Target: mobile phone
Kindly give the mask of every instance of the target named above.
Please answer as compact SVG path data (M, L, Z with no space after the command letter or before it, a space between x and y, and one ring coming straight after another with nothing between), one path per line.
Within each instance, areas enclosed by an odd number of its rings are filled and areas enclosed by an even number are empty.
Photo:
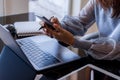
M45 22L45 23L50 29L55 30L55 27L54 29L52 22L51 24L50 20L48 20L45 16L41 17L42 16L36 16L39 18L44 22Z

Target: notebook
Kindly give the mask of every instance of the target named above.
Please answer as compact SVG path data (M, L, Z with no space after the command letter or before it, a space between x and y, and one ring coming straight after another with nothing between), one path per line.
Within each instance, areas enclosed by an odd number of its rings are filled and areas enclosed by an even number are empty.
M40 26L39 22L33 21L24 21L22 22L15 22L14 25L15 28L17 33L18 37L21 36L31 36L38 35L42 32L39 30L41 26Z
M15 52L16 56L17 55L29 65L37 71L40 71L45 69L50 68L54 66L63 64L80 58L78 55L66 48L58 44L56 40L49 37L45 35L36 36L30 37L14 40L10 33L6 28L1 25L0 26L0 37L1 39L4 43L6 45ZM38 48L40 51L40 52L37 50Z

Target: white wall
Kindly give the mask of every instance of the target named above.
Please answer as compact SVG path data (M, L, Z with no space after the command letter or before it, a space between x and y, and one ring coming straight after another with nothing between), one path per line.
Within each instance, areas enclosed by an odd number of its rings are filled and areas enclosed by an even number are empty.
M78 15L79 12L81 7L81 0L72 0L72 10L71 15Z
M70 13L69 11L70 15L74 15L72 16L77 15L78 15L82 7L86 4L88 0L70 0L71 2L69 7Z
M5 10L5 15L10 15L22 13L27 13L29 9L29 8L28 4L29 0L4 0L5 2L6 9Z
M3 0L0 0L0 16L3 16L3 12L4 14L3 9Z
M70 2L72 2L71 6L72 4L71 10L72 8L71 12L71 15L78 15L79 12L89 0L73 0ZM95 32L97 31L97 27L95 23L91 28L89 28L86 34L90 33Z

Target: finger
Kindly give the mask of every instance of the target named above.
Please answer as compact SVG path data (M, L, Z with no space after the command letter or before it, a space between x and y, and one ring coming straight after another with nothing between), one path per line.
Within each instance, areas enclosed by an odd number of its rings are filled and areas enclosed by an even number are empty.
M47 35L48 35L47 29L43 28L44 34Z
M53 32L54 31L48 28L46 28L46 34L52 38L53 38L53 33L52 35Z
M41 21L38 23L42 26L44 26L46 24L42 21Z
M44 27L43 30L47 35L49 32L48 28L46 27Z
M50 17L49 21L50 19L50 22L53 17L54 19L54 17L55 16Z
M51 22L54 23L59 24L59 20L55 17L53 17L52 19L51 17Z
M55 24L53 25L57 32L61 32L63 28L59 25L57 24Z
M44 23L46 22L40 21L39 23L41 26L39 30L42 29L44 29L48 26Z
M46 34L47 32L47 31L44 27L43 30Z

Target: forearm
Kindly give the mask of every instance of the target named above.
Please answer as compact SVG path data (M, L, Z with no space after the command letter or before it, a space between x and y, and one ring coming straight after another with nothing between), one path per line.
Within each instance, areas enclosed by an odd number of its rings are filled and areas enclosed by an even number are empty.
M78 48L84 49L87 50L92 46L92 42L87 40L79 40L75 38L74 37L74 42L73 47Z
M97 59L103 59L107 60L120 59L120 53L119 55L120 51L119 48L120 50L120 42L116 42L114 39L106 38L108 37L104 38L96 39L96 40L92 42L91 40L91 42L86 40L81 40L75 39L75 41L73 47L80 48L88 51L88 53L92 56Z

